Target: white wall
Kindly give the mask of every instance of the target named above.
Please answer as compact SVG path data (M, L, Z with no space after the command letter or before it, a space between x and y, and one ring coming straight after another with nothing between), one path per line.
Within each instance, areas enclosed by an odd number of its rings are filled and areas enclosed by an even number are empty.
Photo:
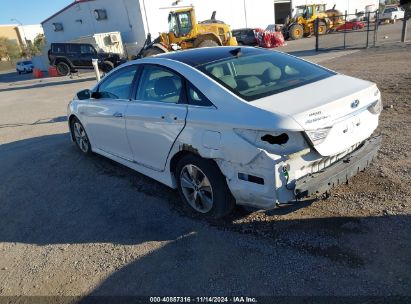
M144 42L144 38L142 39L145 35L139 5L139 0L97 0L77 3L61 13L43 23L44 30L48 43L59 42L63 42L98 33L103 33L117 31L121 32L121 35L124 42L132 42L139 41L140 43ZM108 19L105 20L96 20L93 13L95 9L106 9ZM55 33L53 23L63 23L64 30Z
M34 25L19 25L18 28L20 34L20 38L21 36L23 40L25 36L25 39L30 41L33 42L35 37L39 34L43 34L43 29L41 25L40 24L36 24Z

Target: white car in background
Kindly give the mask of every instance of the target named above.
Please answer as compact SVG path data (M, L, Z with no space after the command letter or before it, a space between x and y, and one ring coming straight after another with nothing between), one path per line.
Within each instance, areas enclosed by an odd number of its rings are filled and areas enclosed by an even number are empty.
M397 20L404 19L405 11L400 7L386 7L382 13L380 13L379 18L380 21L390 20L394 24Z
M21 60L23 61L18 61L16 64L16 70L18 74L25 73L30 73L32 72L34 67L32 61L28 60Z
M69 127L72 139L84 154L98 153L146 175L173 188L178 188L183 201L198 212L211 217L220 217L229 213L236 203L264 209L274 208L278 203L284 203L328 191L332 187L345 182L351 177L367 167L376 154L382 138L372 135L377 127L382 106L380 92L374 83L343 75L283 53L258 48L240 47L217 47L196 49L165 54L130 62L112 71L92 89L80 91L68 106Z

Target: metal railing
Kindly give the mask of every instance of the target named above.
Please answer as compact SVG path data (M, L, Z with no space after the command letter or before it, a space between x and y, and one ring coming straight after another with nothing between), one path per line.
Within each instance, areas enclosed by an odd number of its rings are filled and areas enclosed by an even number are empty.
M325 50L354 49L363 48L367 48L371 46L375 46L377 39L377 35L379 23L379 11L369 12L365 14L347 14L330 17L331 27L327 26L327 34L320 35L319 27L322 22L318 17L314 24L315 44L316 51Z

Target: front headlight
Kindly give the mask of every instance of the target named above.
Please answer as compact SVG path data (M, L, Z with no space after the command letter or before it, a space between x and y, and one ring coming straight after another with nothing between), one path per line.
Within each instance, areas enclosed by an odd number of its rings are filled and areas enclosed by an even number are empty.
M327 128L318 129L316 130L306 131L306 133L311 142L314 146L320 144L325 140L329 133L331 129L331 127L327 127Z

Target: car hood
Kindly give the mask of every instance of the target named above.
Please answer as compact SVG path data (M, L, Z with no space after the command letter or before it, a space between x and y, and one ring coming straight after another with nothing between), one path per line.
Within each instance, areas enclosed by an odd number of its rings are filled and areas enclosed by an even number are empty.
M363 112L368 112L367 108L380 98L380 93L374 83L343 75L338 74L328 78L309 84L284 92L260 99L252 102L253 105L260 108L271 112L289 116L297 122L304 131L315 130L326 128L344 128L343 124L359 123L352 121L361 117L362 121L354 132L351 137L344 140L340 138L330 138L333 136L340 136L340 133L330 132L324 144L315 147L320 154L325 155L332 155L345 150L356 143L366 139L376 128L375 123L367 123L370 118ZM327 142L333 146L326 146Z

